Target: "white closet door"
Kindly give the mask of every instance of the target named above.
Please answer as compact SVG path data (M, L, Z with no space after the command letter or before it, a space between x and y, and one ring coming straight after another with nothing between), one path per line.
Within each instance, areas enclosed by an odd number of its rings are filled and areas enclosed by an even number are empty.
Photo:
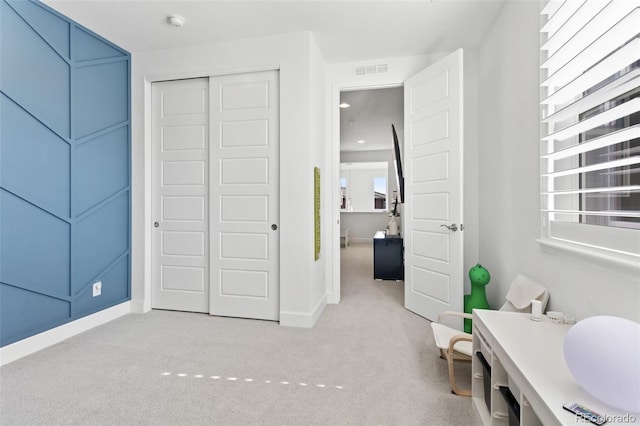
M216 315L273 320L279 320L279 186L279 106L278 71L270 71L210 78L211 144L210 156L211 166L211 190L210 211L211 237L210 314Z
M152 229L152 308L199 312L208 312L209 308L208 161L209 115L208 78L153 83L152 88L152 211L153 222L148 224Z

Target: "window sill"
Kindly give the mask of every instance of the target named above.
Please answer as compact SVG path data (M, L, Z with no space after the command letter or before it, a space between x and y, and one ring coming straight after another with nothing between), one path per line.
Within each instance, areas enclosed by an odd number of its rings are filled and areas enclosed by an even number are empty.
M577 244L562 240L547 238L540 238L535 240L542 246L543 250L553 253L561 253L573 255L581 260L596 261L606 267L615 266L618 270L622 267L625 270L632 273L637 277L640 272L640 257L629 254L615 252L611 252L593 247Z
M340 210L340 213L355 214L372 214L370 213L379 214L383 214L387 215L391 214L387 211L385 210L381 210L361 211L352 211Z

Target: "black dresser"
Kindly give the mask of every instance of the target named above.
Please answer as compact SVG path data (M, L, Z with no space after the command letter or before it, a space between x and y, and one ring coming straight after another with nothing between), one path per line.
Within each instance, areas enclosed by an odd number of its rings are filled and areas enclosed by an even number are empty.
M387 236L384 231L378 231L374 236L373 244L374 258L374 279L391 280L404 280L403 246L403 239L399 236Z

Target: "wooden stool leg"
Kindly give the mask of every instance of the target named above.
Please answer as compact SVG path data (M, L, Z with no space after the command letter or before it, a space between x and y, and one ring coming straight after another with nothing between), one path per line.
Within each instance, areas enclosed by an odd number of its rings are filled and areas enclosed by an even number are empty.
M453 353L449 352L446 355L448 364L450 383L452 391L454 394L462 396L471 396L471 390L465 390L458 388L455 382L454 367L454 357Z

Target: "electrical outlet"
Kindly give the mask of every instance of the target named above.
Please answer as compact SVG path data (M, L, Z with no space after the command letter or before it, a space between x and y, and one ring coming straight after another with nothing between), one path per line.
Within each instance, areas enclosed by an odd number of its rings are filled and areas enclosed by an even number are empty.
M99 296L101 295L102 283L101 281L96 281L98 282L93 283L93 297Z

